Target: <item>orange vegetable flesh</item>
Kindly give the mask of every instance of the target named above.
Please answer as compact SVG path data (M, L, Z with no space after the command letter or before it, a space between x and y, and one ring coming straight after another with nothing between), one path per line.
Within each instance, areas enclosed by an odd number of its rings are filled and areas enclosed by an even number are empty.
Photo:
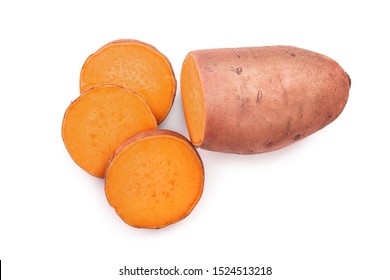
M185 117L191 141L195 146L200 146L203 140L204 133L205 127L205 112L204 99L202 85L198 70L198 67L194 58L190 53L186 58L183 64L181 75L181 84L182 100L184 112Z
M105 84L113 84L121 86L139 94L144 98L154 114L158 123L161 123L167 115L173 103L176 91L176 81L172 67L169 61L164 55L151 45L135 40L118 40L107 44L88 57L82 68L80 76L80 91L81 93L93 87Z
M91 89L78 97L67 109L64 116L62 128L62 136L66 147L73 160L83 169L89 173L97 177L103 178L108 161L116 149L128 138L142 131L147 130L154 129L158 126L155 119L150 109L141 97L123 88L115 86L104 86Z
M107 169L105 191L110 204L127 224L139 228L161 228L177 222L187 216L197 204L202 194L204 178L202 161L194 148L187 139L180 135L171 131L161 130L155 130L142 133L133 139L129 139L118 151L110 162Z

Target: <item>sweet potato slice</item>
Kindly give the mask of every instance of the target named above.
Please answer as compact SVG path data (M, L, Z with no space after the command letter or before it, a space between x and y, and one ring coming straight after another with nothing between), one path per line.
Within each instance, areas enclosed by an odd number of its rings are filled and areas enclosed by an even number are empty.
M197 152L189 141L183 136L175 132L167 130L152 130L143 132L126 141L115 153L108 165L106 172L105 190L108 201L122 220L133 227L142 228L162 228L179 221L189 215L200 199L203 190L204 176L203 164Z
M282 148L306 137L325 127L338 117L347 103L351 82L350 78L338 63L324 55L292 46L268 46L228 49L213 49L193 51L188 54L183 64L181 75L181 88L183 105L187 126L192 143L196 146L213 151L241 154L252 154L272 151Z
M90 89L70 104L65 113L62 126L62 135L64 143L72 159L83 169L89 173L97 177L103 178L108 161L116 149L128 138L142 131L146 130L155 129L157 125L155 118L149 107L141 97L123 88L116 86L103 86Z
M168 58L151 45L135 40L125 39L111 42L105 45L87 58L82 68L80 76L80 92L82 93L92 87L104 84L115 84L126 88L139 94L144 98L154 114L158 124L164 120L172 106L176 91L176 81L172 67Z

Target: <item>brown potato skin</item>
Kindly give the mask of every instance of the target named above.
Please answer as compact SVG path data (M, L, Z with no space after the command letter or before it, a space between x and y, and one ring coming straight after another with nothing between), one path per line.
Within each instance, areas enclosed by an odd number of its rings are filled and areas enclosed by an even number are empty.
M205 130L203 140L199 147L213 151L241 154L250 154L268 152L282 148L308 136L324 127L336 119L344 108L348 99L351 82L349 77L337 62L321 54L291 46L270 46L246 48L200 50L189 53L195 57L203 89L205 108Z

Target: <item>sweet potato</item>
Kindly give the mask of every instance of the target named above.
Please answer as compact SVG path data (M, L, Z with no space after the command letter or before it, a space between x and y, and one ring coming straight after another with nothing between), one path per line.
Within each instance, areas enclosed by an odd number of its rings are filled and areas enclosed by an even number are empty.
M173 131L156 129L143 132L132 137L119 147L109 162L106 172L105 181L105 190L108 202L124 222L134 227L141 228L162 228L179 221L189 215L200 199L203 190L204 176L203 164L197 152L188 140L183 136Z
M128 138L142 131L146 130L155 129L157 125L155 118L149 107L141 97L130 91L117 86L102 86L90 89L70 104L65 113L62 126L62 135L64 143L72 159L83 169L89 173L97 177L103 178L108 161L116 149Z
M82 93L90 88L104 84L113 84L121 86L130 90L142 96L150 107L156 118L158 124L164 120L172 106L176 91L176 79L171 64L167 57L160 52L154 47L141 41L126 39L113 41L105 45L87 58L82 68L80 76L80 92Z
M345 107L349 94L350 78L337 62L321 54L299 48L288 46L270 46L264 47L201 50L189 52L184 61L181 74L181 88L184 111L189 134L193 144L204 149L222 152L242 154L262 153L279 149L306 137L324 127L336 119Z

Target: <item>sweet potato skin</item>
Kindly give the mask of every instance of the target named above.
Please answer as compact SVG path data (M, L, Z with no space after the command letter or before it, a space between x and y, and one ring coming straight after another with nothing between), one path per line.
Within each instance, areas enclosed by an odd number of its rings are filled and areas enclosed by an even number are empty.
M203 89L205 112L205 127L203 139L199 146L207 150L240 154L250 154L267 152L276 150L291 144L310 135L326 126L337 118L344 108L348 99L351 82L350 78L337 62L321 54L290 46L270 46L264 47L225 49L217 49L193 51L188 54L195 57Z

